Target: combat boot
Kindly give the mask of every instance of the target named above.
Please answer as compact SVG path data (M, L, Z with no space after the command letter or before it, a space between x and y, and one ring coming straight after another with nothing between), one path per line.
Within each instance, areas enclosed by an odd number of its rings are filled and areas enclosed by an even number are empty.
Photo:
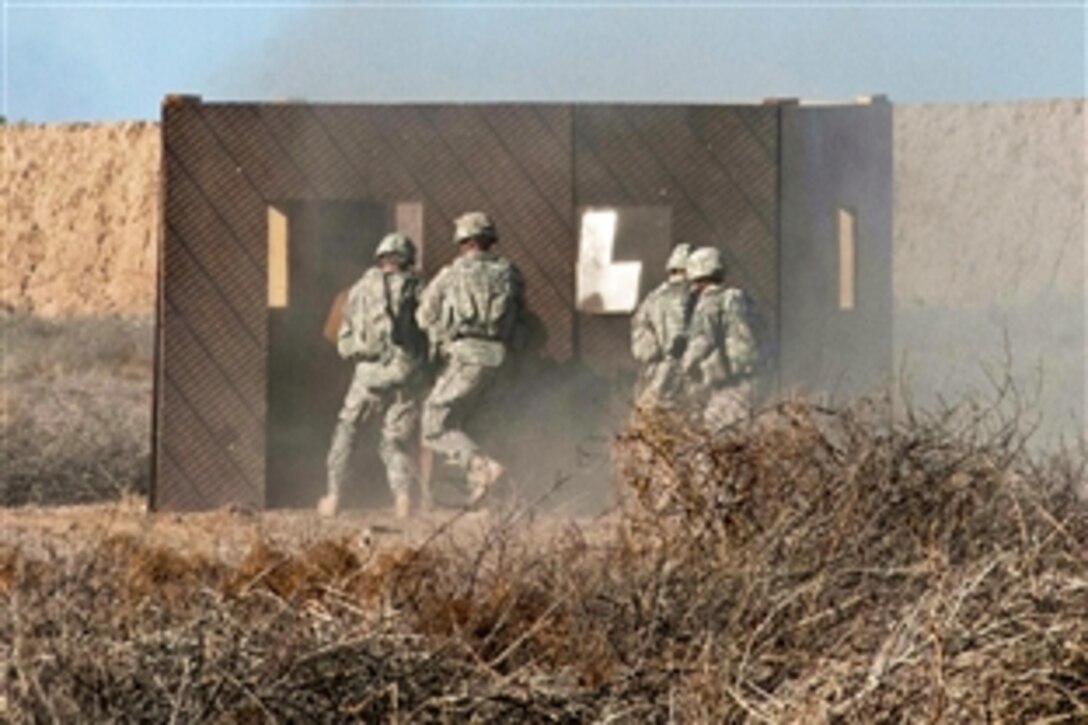
M469 466L467 477L469 488L469 499L467 503L471 506L477 504L487 495L491 488L501 477L505 468L497 461L489 457L479 454L474 456Z
M406 493L398 493L394 495L394 511L397 519L405 519L409 517L411 509L411 504L409 495Z
M320 516L325 517L334 517L338 513L340 503L338 494L334 492L330 492L321 498L317 505L317 511Z

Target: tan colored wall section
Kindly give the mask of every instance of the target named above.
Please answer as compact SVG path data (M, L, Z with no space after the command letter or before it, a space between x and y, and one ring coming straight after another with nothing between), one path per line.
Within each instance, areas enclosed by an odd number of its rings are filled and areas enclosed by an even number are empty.
M0 128L3 161L0 205L3 215L2 275L0 279L0 309L29 312L46 317L108 313L149 314L154 308L156 249L159 213L160 144L158 123L15 125Z
M895 206L894 210L895 346L900 378L907 378L916 403L934 404L938 394L950 402L972 394L991 400L996 391L992 379L1008 374L1030 412L1027 422L1040 424L1040 439L1077 435L1085 430L1085 346L1086 205L1088 201L1085 99L994 103L897 106L894 113Z
M897 302L965 306L1030 303L1058 296L1080 300L1084 289L1085 206L1086 202L1085 99L997 103L917 105L896 106L894 114L895 164L895 294Z

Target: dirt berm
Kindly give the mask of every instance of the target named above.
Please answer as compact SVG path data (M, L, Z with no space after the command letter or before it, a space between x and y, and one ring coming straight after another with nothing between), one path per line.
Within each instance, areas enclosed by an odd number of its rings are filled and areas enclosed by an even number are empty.
M3 160L0 208L3 212L2 277L0 281L0 310L30 312L43 317L110 314L148 314L153 309L159 203L160 145L158 124L143 121L110 124L18 125L0 127L0 156Z

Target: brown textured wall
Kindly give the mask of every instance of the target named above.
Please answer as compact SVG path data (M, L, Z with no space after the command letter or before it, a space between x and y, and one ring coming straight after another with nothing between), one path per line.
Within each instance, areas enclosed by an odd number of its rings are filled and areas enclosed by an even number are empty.
M106 314L148 314L153 310L159 209L160 144L158 123L129 122L106 124L20 125L0 127L1 176L0 195L3 237L0 280L0 309L48 317Z

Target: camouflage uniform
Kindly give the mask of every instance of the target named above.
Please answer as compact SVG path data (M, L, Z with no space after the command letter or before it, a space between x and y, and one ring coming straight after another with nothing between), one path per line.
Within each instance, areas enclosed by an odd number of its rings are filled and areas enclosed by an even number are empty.
M682 275L686 266L688 248L686 244L677 246L669 260L668 270L673 276L650 293L639 306L632 319L631 340L632 355L640 365L639 379L636 391L636 405L640 407L666 407L678 403L683 391L683 376L680 363L687 341L688 327L693 311L694 298L688 281Z
M690 398L702 405L704 422L711 431L720 430L742 419L749 411L752 404L753 380L760 364L760 354L754 332L752 301L741 289L726 287L719 282L723 269L716 249L704 249L692 254L689 276L693 279L712 278L711 284L698 294L690 329L690 340L682 360L682 365L688 382ZM701 256L710 257L716 264L708 264Z
M524 334L525 301L523 280L517 268L507 260L487 250L465 251L438 274L423 292L417 314L419 326L427 332L433 349L438 351L445 362L432 390L424 403L422 426L424 440L427 445L467 472L472 476L471 466L478 459L485 459L501 469L498 464L483 456L478 445L464 430L465 424L497 377L515 340ZM465 227L472 231L476 222L494 232L490 220L480 213L469 213L459 219L455 241L474 239L463 234ZM494 481L484 481L483 487Z
M417 463L408 448L418 421L418 407L415 394L426 353L426 342L414 319L421 282L412 270L404 270L388 273L374 266L349 290L337 341L340 357L355 361L354 375L336 424L327 460L329 496L335 509L345 482L358 426L384 413L379 452L387 473L388 483L398 504L398 514L402 514L413 482L418 478Z

